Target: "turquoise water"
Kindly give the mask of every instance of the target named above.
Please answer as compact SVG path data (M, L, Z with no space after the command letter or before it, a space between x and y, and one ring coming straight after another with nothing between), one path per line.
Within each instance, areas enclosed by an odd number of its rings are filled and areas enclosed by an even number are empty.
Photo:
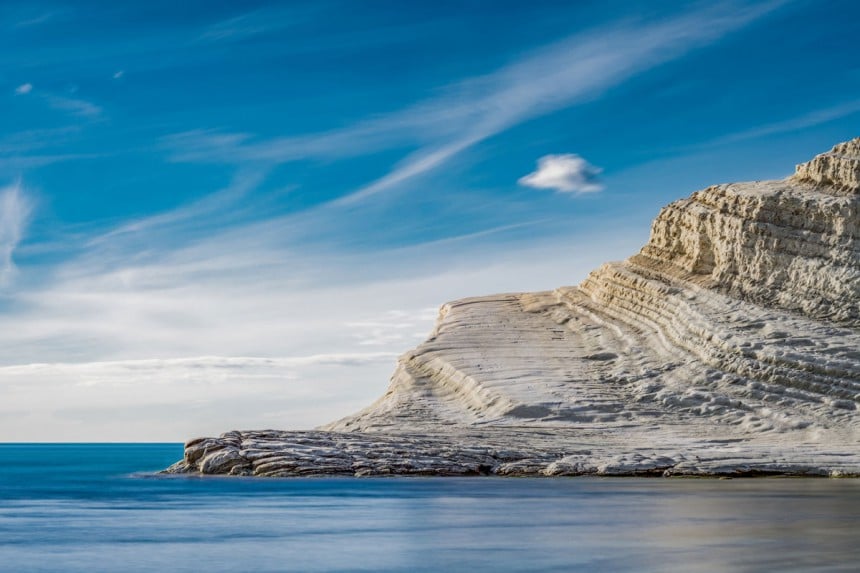
M860 481L804 479L705 480L625 479L512 479L490 478L440 479L311 479L161 478L148 474L182 457L179 444L0 445L0 572L186 571L228 572L323 571L426 572L435 571L687 571L691 572L756 571L860 571Z

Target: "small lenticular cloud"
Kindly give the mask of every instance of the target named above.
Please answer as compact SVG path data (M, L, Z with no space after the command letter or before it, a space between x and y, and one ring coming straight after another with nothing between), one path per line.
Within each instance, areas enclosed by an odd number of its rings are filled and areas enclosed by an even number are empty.
M602 191L603 187L596 179L602 169L592 165L583 158L575 154L555 154L541 157L538 161L536 170L518 180L518 184L539 189L550 189L565 193L586 193Z
M15 88L15 93L18 95L24 95L30 93L34 86L30 83L25 83Z

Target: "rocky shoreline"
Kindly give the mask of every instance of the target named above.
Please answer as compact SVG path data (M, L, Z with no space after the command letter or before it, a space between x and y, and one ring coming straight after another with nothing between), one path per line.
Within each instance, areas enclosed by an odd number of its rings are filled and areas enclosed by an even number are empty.
M346 476L474 476L487 475L521 477L571 476L726 477L785 476L823 477L859 477L860 473L855 449L848 447L819 452L815 444L803 444L786 453L778 444L753 444L721 439L690 441L683 449L642 447L622 453L623 447L595 436L589 441L581 432L572 431L539 436L532 432L476 432L438 437L424 435L343 433L314 431L269 431L228 432L217 438L200 438L186 443L184 459L167 469L165 473L273 477Z

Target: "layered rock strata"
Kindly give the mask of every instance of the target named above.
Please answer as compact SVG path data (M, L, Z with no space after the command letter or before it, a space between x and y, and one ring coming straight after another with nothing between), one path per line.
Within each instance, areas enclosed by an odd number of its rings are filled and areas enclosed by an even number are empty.
M423 475L860 475L860 179L860 139L855 139L800 165L788 180L716 185L665 207L654 222L648 245L628 260L599 267L581 285L548 291L471 298L445 304L430 339L400 358L387 393L366 409L312 432L234 432L188 442L184 459L166 471L177 473L222 473L257 476L418 474Z

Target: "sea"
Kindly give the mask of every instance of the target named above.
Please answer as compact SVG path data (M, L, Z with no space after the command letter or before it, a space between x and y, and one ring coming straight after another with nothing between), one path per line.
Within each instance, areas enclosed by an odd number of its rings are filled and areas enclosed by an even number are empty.
M525 478L333 478L293 479L163 476L156 472L182 457L182 444L0 444L0 571L8 572L361 572L667 572L860 572L860 479L827 479Z

